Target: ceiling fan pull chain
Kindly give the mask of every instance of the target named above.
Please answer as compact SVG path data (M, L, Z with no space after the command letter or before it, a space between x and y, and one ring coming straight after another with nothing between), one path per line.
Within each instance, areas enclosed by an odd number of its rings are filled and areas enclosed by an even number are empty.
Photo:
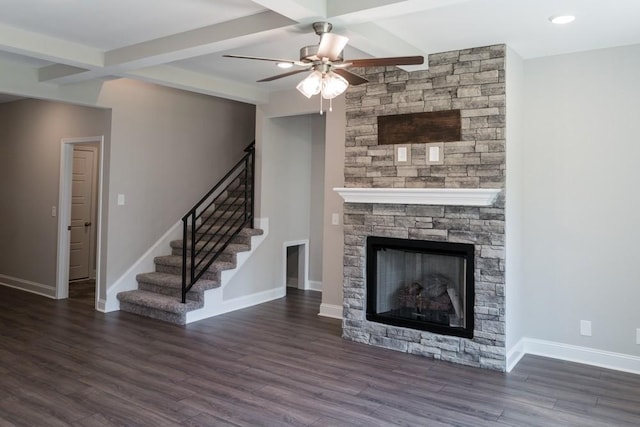
M319 97L320 99L320 115L323 115L323 101L322 90Z
M332 99L334 98L330 98L329 101L330 101L329 112L330 112L334 111L332 109Z

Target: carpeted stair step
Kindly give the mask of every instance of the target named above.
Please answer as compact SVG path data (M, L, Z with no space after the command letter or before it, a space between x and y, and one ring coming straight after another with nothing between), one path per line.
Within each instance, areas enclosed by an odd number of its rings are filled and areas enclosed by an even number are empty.
M235 257L237 253L249 251L251 248L251 244L246 244L230 243L218 258L220 261L235 262ZM183 249L183 241L181 240L170 241L170 245L172 249L172 255L176 255L181 256ZM196 242L196 253L200 250L204 251L204 253L214 247L214 243L207 243L206 241ZM191 254L190 246L192 241L187 241L187 254ZM218 248L220 245L216 245Z
M176 275L182 275L182 256L168 255L170 256L161 256L154 258L157 273L158 272L168 273ZM225 270L229 270L236 267L236 263L234 262L219 261L217 260L208 268L201 278L207 280L220 281L220 273ZM189 268L190 264L189 260L187 260L187 267Z
M251 237L258 236L263 234L263 230L251 228L244 228L232 239L231 243L250 245L251 243ZM227 226L223 227L217 226L213 226L210 230L206 230L206 227L200 229L207 232L196 232L196 236L199 238L210 239L208 238L216 239L229 233L232 227ZM190 226L188 229L188 233L192 232Z
M203 302L190 301L183 305L178 299L168 296L140 290L135 290L118 293L117 297L120 302L120 310L176 324L182 325L186 323L186 313L197 309L203 307Z
M233 211L223 210L219 210L205 211L201 217L201 224L212 224L222 226L237 226L242 224L244 215L244 209L239 209L237 212Z
M173 297L177 299L181 299L182 293L182 280L181 276L167 273L153 272L149 273L143 273L136 276L139 285L137 289ZM220 286L219 281L207 280L198 280L187 294L187 301L201 301L206 290L216 288Z

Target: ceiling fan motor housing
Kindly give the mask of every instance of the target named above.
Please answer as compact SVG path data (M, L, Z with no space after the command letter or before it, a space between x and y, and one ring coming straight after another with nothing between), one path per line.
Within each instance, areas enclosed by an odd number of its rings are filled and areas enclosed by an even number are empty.
M310 46L305 46L300 49L300 61L307 63L313 63L317 61L322 61L317 55L318 50L320 45L308 45ZM339 62L343 61L343 51L341 51L337 58L331 62Z

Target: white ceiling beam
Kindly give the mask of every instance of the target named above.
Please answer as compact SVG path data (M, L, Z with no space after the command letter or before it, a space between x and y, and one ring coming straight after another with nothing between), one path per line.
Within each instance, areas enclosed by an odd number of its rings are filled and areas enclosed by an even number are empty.
M453 4L478 0L352 0L348 2L340 0L328 0L328 17L331 21L344 26L354 24L368 22L373 22L439 8L449 6Z
M84 45L28 31L15 28L0 24L0 50L14 53L39 59L77 67L101 67L104 63L103 51Z
M105 64L108 68L124 70L135 68L148 67L212 53L229 48L229 42L246 37L254 37L259 34L296 24L296 22L286 17L271 11L261 13L224 22L217 24L132 45L110 51L105 54Z
M258 89L253 85L242 84L234 81L213 76L205 73L195 72L172 66L164 65L126 72L123 77L127 77L174 88L230 99L251 104L259 104L267 102L268 98L268 94L265 90Z
M64 84L66 78L90 71L88 69L62 64L53 64L38 69L38 80L41 82L47 82L51 83Z
M344 16L359 13L361 13L366 10L373 10L382 8L391 5L395 5L399 3L406 3L406 0L352 0L348 1L340 0L327 0L327 18Z
M327 14L327 0L253 0L253 2L298 22L303 24L326 18Z
M273 12L268 11L253 15L141 43L136 44L106 52L104 66L91 68L83 70L58 64L41 69L39 75L41 80L59 84L73 84L106 76L124 75L133 70L147 68L228 49L244 43L247 39L262 38L268 31L275 31L296 23L288 18Z

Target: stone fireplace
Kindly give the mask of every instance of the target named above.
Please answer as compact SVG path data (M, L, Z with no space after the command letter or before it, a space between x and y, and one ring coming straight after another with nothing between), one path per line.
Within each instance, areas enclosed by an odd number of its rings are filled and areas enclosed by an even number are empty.
M429 71L406 72L393 67L357 69L370 83L350 88L347 93L347 120L345 145L345 189L337 189L345 199L344 212L344 286L343 337L354 341L467 365L503 371L505 367L504 228L505 124L505 46L499 45L429 55ZM407 144L410 151L409 164L399 165L394 158L394 144L378 145L376 117L384 115L460 109L461 141L443 142L443 164L428 164L425 144L419 141ZM464 247L471 256L449 264L441 258L430 260L419 255L394 254L391 260L382 261L390 269L395 262L407 264L411 274L385 273L392 282L386 292L387 302L374 301L366 283L371 275L380 273L368 265L369 258L380 254L367 248L370 239L398 239L412 248L416 245L447 243L458 249ZM465 290L456 281L463 275L474 288ZM442 304L424 302L427 296ZM433 308L429 314L424 313L428 307Z

